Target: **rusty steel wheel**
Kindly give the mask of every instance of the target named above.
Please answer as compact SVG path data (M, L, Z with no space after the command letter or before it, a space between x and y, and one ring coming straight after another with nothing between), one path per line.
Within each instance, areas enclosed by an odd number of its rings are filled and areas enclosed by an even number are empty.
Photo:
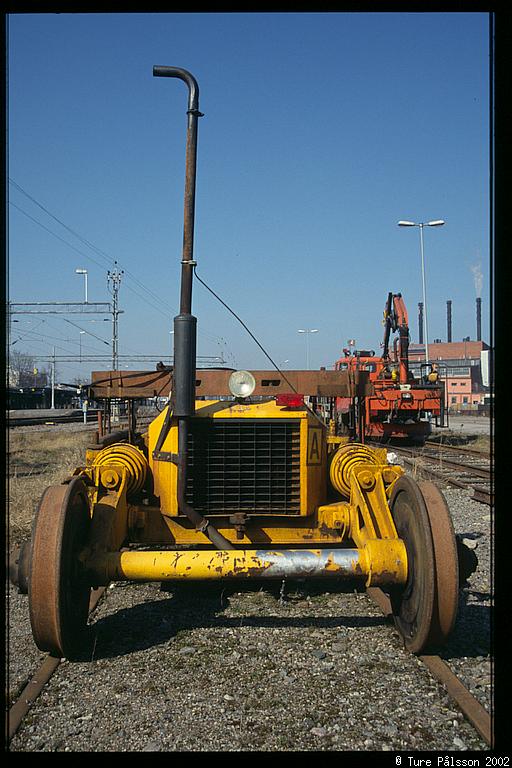
M407 476L402 476L396 482L390 500L390 507L398 535L405 543L408 562L408 575L405 587L391 590L390 596L395 624L403 637L406 648L414 653L420 653L428 643L434 609L435 591L435 577L434 552L428 514L423 496L417 483Z
M445 499L441 492L434 483L425 481L418 484L427 508L433 541L436 585L432 623L429 638L429 644L443 644L451 633L454 627L457 615L459 590L459 568L456 538L450 512Z
M30 541L24 541L9 557L9 573L10 581L17 587L19 592L24 595L28 594L28 576L30 564Z
M392 590L390 594L395 624L403 637L406 648L417 655L430 646L444 643L453 629L456 617L458 598L458 566L456 542L449 511L444 498L436 486L429 482L418 483L404 475L395 484L390 501L390 506L399 537L405 542L408 559L408 578L404 588Z
M76 476L67 484L48 487L42 496L33 526L30 568L28 583L30 618L34 640L39 649L59 657L72 657L78 648L87 622L90 588L82 576L78 554L85 544L90 525L90 520L86 488L82 480Z

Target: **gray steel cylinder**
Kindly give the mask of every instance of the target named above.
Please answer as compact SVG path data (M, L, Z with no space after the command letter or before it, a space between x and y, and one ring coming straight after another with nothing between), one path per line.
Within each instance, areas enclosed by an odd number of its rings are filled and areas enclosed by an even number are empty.
M195 411L196 348L196 333L197 319L191 314L180 314L174 318L174 369L173 373L174 381L174 410L173 415L177 417L185 417L193 415Z

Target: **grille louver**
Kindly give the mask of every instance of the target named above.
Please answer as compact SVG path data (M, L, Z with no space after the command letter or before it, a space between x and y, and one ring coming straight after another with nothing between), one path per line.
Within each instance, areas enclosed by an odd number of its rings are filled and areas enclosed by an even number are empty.
M300 424L298 420L201 419L192 419L190 423L188 449L189 453L186 495L187 502L202 514L232 514L238 512L249 514L300 514Z

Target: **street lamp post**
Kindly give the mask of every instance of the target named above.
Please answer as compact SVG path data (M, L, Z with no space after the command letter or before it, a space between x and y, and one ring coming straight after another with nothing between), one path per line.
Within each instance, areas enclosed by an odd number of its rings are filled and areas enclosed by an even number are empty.
M80 349L80 364L82 361L82 335L86 334L85 333L85 331L81 330L79 331Z
M53 346L52 362L51 369L51 409L54 410L55 408L55 346Z
M86 269L81 268L77 268L74 273L84 275L85 283L85 302L87 305L88 301L87 282L87 277L88 273Z
M309 335L312 333L317 333L319 329L298 329L298 333L305 334L306 334L306 369L309 370Z
M424 313L423 314L423 322L425 342L425 362L427 365L429 361L428 344L428 330L427 313L426 290L425 268L424 259L424 252L423 229L426 226L440 226L445 224L444 220L434 220L424 223L417 223L409 221L399 221L397 226L412 227L418 227L420 234L420 244L421 262L422 282L423 304Z

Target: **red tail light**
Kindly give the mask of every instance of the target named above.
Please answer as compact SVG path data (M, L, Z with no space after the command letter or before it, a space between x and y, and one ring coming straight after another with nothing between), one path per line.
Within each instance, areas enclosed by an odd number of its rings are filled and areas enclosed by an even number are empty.
M304 396L295 394L284 394L276 396L276 404L280 406L289 407L299 407L304 405Z

